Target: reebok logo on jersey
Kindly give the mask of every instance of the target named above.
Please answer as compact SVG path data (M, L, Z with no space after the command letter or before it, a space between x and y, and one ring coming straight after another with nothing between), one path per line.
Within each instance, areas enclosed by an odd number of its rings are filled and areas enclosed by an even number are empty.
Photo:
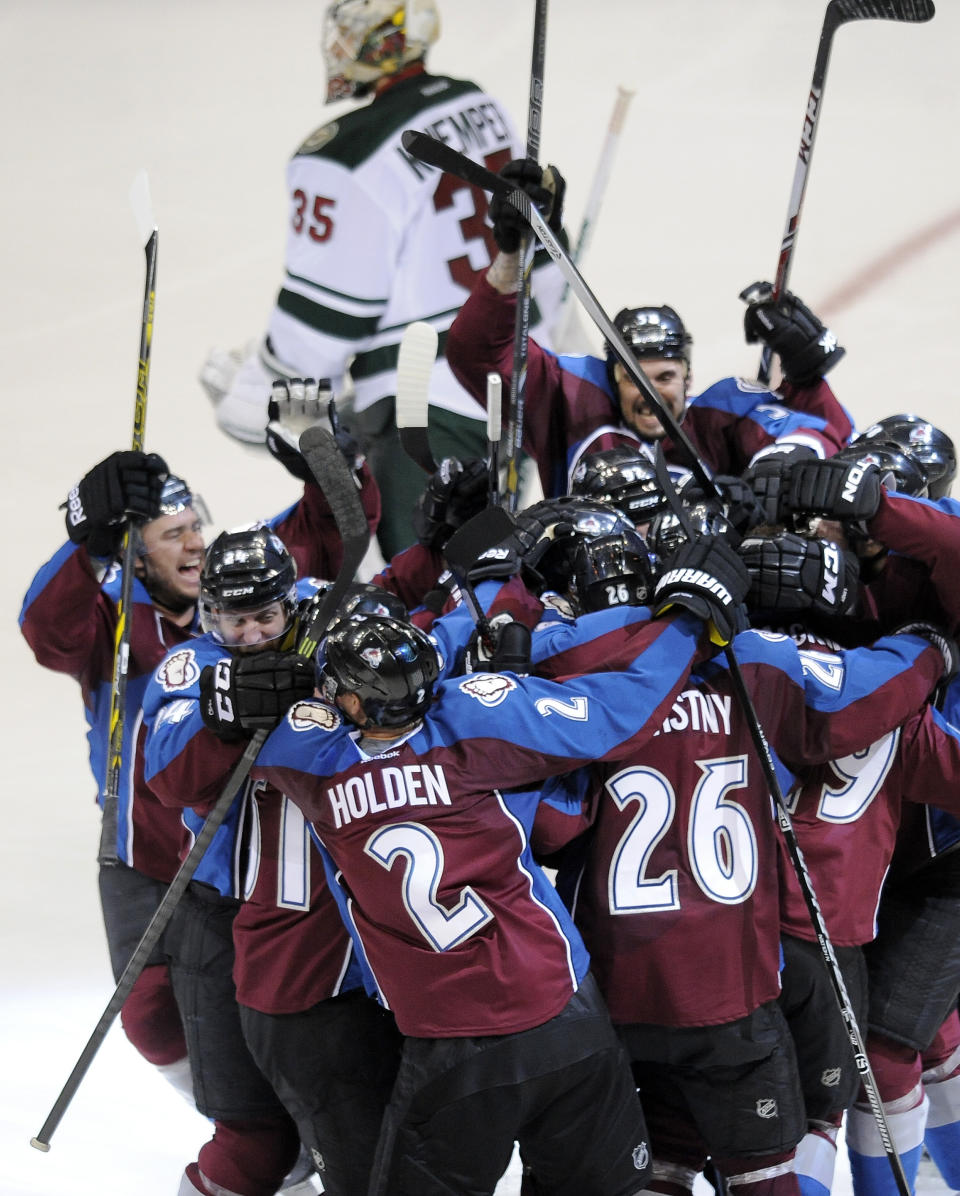
M712 594L724 605L732 605L732 597L726 587L717 579L703 571L691 568L672 570L663 575L657 587L657 594L666 587L687 584L695 585L702 590L706 590Z
M166 693L188 688L198 681L200 673L200 668L196 661L195 651L191 648L187 648L174 653L163 661L156 674L157 680Z
M288 712L287 720L292 729L298 732L308 731L318 729L329 732L336 730L342 723L342 719L335 709L312 701L302 701L294 704Z

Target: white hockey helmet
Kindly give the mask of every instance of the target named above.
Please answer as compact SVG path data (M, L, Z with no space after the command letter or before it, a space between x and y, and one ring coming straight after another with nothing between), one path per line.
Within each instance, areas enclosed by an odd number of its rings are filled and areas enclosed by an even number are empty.
M327 102L365 94L378 79L397 73L402 67L425 56L427 49L438 38L440 26L436 0L335 0L326 9L322 40L322 51L327 73Z

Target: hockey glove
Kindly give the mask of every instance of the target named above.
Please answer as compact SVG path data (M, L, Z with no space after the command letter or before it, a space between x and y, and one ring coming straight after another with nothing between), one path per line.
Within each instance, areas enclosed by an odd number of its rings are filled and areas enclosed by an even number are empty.
M655 617L677 606L683 607L711 624L711 639L722 647L728 644L737 633L747 627L747 618L743 603L750 586L750 576L741 558L724 537L705 537L681 546L669 561L655 588L653 610Z
M538 209L552 231L559 234L561 230L566 181L555 166L549 166L543 169L531 159L518 159L510 162L499 172L501 177L513 187L526 193ZM517 253L523 234L529 230L529 223L505 196L493 195L489 207L489 215L493 225L493 233L497 246L505 253Z
M278 380L274 382L268 406L268 423L266 427L266 443L270 452L295 477L302 481L312 481L313 477L300 452L299 439L304 430L328 417L337 444L352 470L357 471L364 463L357 442L340 424L329 379L295 378L288 381Z
M869 521L876 513L881 499L881 472L875 464L850 462L827 458L795 463L790 469L785 488L781 489L779 505L781 518L796 515L817 515L843 522Z
M313 696L315 684L314 665L309 659L292 653L265 651L253 655L220 659L215 666L205 666L200 675L200 712L205 725L224 742L236 742L249 737L256 729L273 729L292 704Z
M443 459L420 496L413 514L413 527L419 543L431 549L441 550L455 530L486 507L488 491L488 470L486 462L480 459L472 459L464 463L453 457Z
M929 623L919 621L905 624L895 628L892 634L912 634L926 639L939 650L943 658L944 670L937 688L941 693L957 674L960 663L960 651L956 640L939 627Z
M804 611L834 617L853 613L858 599L858 563L854 554L845 552L832 542L820 539L810 539L792 532L783 532L774 537L747 537L740 546L739 553L750 574L751 582L747 603L751 610L799 612Z
M94 466L70 492L61 509L66 508L66 530L72 542L85 545L93 556L115 556L121 543L125 519L128 515L143 523L158 516L163 484L168 471L165 461L156 454L147 454L137 451L118 451Z
M835 366L845 354L834 335L803 302L786 289L775 302L772 298L773 286L767 282L757 282L741 291L740 298L748 304L743 323L747 343L761 341L778 355L784 376L798 386L811 385Z
M763 513L763 522L776 525L781 519L780 503L781 493L785 493L790 469L797 461L804 460L815 454L801 446L790 446L778 451L770 451L754 457L743 475L743 479L753 492Z
M465 671L469 673L478 672L511 672L523 676L530 672L531 643L531 632L524 624L514 620L509 614L504 613L493 618L489 623L493 638L492 652L477 629L474 631L466 650Z

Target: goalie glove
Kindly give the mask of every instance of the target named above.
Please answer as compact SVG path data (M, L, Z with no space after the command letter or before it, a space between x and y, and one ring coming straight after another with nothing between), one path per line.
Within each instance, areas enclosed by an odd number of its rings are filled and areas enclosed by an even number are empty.
M747 343L762 342L778 355L784 376L791 382L799 386L811 385L836 365L845 354L836 337L799 298L785 289L775 302L772 297L773 287L769 282L757 282L741 291L740 298L748 304L743 321Z
M750 576L743 561L724 537L704 537L683 544L668 561L664 572L657 583L654 594L653 613L656 617L677 606L683 607L711 624L711 640L724 647L749 624L743 604L750 587Z
M419 543L433 550L441 550L454 532L487 505L489 479L487 463L481 459L472 459L464 463L454 457L444 459L429 480L419 498L413 514L413 527Z
M362 467L364 459L355 438L341 426L329 379L294 378L274 381L268 406L268 422L265 435L268 450L295 477L302 481L312 481L313 477L299 449L299 437L309 427L327 418L339 449L350 467L355 473Z
M115 452L92 468L70 492L60 508L66 510L66 530L73 543L84 544L92 555L105 557L115 555L120 546L125 521L128 515L140 522L152 520L159 515L163 484L168 472L166 462L159 455L130 450Z
M311 660L293 653L265 651L248 656L223 658L214 666L205 666L200 675L200 711L204 724L224 742L240 742L259 729L273 729L293 703L313 696L315 684L314 668Z
M499 172L500 176L514 188L524 192L536 206L552 231L559 235L562 227L563 204L566 184L564 178L554 165L542 168L532 159L517 159L510 162ZM493 235L499 249L507 254L518 252L522 235L530 229L526 219L507 197L495 194L490 198L489 215L493 225Z
M807 538L792 532L784 532L774 537L747 537L740 546L739 552L751 578L748 605L753 610L794 612L805 611L831 617L852 614L857 604L859 570L856 555L844 551L831 541Z

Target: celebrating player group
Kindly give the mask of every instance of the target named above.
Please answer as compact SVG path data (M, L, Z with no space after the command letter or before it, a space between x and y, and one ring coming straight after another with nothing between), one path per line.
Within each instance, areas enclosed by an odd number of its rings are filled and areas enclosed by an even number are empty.
M921 23L934 16L927 0L829 0L777 275L742 289L744 336L761 354L756 378L725 377L693 393L693 337L673 306L640 304L606 316L569 253L561 170L537 163L547 2L538 0L526 147L501 104L473 82L427 72L426 54L439 35L437 0L336 0L323 20L328 100L363 99L308 135L287 166L290 209L283 279L266 330L243 350L211 352L199 375L226 435L264 448L303 485L298 502L247 527L206 535L210 518L198 492L143 442L157 231L147 235L147 281L135 441L89 468L64 501L67 540L37 572L21 607L21 630L40 664L80 682L104 826L98 883L116 994L35 1144L44 1149L116 1011L131 1044L210 1120L210 1136L184 1170L177 1196L491 1196L518 1150L524 1196L691 1196L698 1176L731 1196L827 1196L842 1126L856 1196L909 1196L925 1154L950 1189L960 1188L960 662L960 505L949 496L958 464L951 436L902 403L857 430L835 393L845 348L787 283L834 28L865 17ZM572 352L574 302L603 334L603 355Z

